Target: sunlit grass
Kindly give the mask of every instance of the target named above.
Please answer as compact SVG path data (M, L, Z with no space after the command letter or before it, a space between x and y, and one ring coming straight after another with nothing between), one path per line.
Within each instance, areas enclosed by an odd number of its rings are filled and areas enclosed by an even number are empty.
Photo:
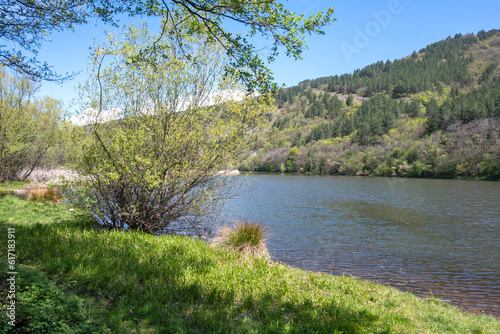
M10 196L14 196L15 194L16 193L12 190L0 189L0 199L1 197Z
M492 317L470 315L435 299L422 299L389 287L348 277L309 272L270 262L262 257L247 257L238 252L213 247L201 241L179 236L156 236L136 232L106 231L93 228L89 217L64 205L42 204L7 197L0 200L0 230L15 226L18 257L23 264L34 266L47 273L50 278L59 282L75 282L71 291L85 299L93 319L100 319L96 326L110 328L112 333L305 333L500 333L500 323ZM0 231L0 243L6 244L4 231ZM0 247L0 255L5 258L5 247Z
M6 182L0 183L0 189L22 189L27 185L29 184L29 181L10 181Z

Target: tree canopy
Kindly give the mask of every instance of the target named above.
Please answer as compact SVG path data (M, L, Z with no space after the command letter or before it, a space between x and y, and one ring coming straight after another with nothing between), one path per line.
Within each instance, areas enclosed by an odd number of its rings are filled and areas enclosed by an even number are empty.
M269 105L262 104L259 98L249 98L242 101L234 101L234 92L241 92L240 85L224 74L224 66L227 60L221 46L207 36L183 35L183 51L174 36L170 36L157 45L157 53L150 47L158 40L144 28L131 26L119 38L111 34L107 43L96 48L89 66L89 80L81 87L82 105L85 112L94 113L93 123L75 130L76 153L73 168L81 177L68 192L69 198L91 212L97 222L107 227L134 230L138 229L153 233L160 231L171 233L170 225L175 222L191 228L201 233L198 224L199 217L209 218L208 214L227 193L230 179L218 176L225 163L238 148L248 133L267 123L267 114L272 111ZM135 62L138 46L148 46L147 62ZM104 112L114 112L113 121L103 120ZM189 52L189 60L182 56L182 52Z
M33 170L44 162L44 158L56 144L59 139L61 132L60 123L63 113L61 104L57 101L47 97L40 99L34 97L40 85L21 76L10 76L5 70L0 68L0 182L27 178Z
M188 33L206 35L221 45L230 59L226 71L236 76L245 83L247 90L265 92L277 89L272 74L258 54L255 47L249 39L259 34L272 40L266 60L271 63L279 53L279 49L284 49L287 56L298 59L305 48L305 36L312 33L323 34L323 27L333 22L333 7L324 12L306 17L287 10L282 4L274 0L257 1L251 0L150 0L146 1L118 0L114 1L102 0L79 0L75 1L59 0L2 0L0 7L0 35L4 41L11 42L13 47L0 43L0 57L3 65L28 75L31 79L61 81L68 77L56 73L51 69L50 64L40 62L37 58L37 52L45 38L53 32L73 29L77 25L87 24L91 20L97 19L107 23L116 24L118 15L123 14L146 17L162 17L163 21L158 41L167 36L181 36L180 27L187 27ZM246 27L247 31L245 35L230 32L222 25L230 20Z

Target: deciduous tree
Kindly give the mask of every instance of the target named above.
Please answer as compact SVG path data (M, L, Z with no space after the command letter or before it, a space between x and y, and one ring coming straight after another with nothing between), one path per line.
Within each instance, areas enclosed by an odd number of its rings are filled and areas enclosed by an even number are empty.
M10 76L4 69L0 69L0 182L11 180L24 179L30 175L34 168L40 165L44 156L59 137L59 123L61 119L62 109L59 102L50 98L36 99L34 96L38 89L38 84L23 76Z

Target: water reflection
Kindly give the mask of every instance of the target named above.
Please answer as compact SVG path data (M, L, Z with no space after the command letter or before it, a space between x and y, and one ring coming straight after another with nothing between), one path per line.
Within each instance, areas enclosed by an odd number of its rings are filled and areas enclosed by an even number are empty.
M223 214L224 219L262 221L272 229L271 249L275 258L301 268L338 274L348 274L389 284L412 291L423 296L432 295L473 311L481 311L500 316L500 243L498 239L500 232L500 184L492 182L380 178L286 176L268 175L252 175L251 180L251 192L229 202Z

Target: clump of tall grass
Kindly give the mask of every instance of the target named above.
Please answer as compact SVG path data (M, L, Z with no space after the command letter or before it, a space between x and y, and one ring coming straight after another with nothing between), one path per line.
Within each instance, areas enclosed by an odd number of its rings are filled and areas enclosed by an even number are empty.
M246 222L236 222L233 227L225 226L218 231L216 241L215 239L215 244L226 248L238 251L246 255L261 256L269 257L269 252L266 243L269 236L269 230L262 225L262 223L254 223L244 221Z
M37 189L33 189L29 191L28 197L27 199L31 201L44 203L47 202L52 202L57 204L57 203L61 202L62 198L61 194L55 189L53 188L41 188Z

